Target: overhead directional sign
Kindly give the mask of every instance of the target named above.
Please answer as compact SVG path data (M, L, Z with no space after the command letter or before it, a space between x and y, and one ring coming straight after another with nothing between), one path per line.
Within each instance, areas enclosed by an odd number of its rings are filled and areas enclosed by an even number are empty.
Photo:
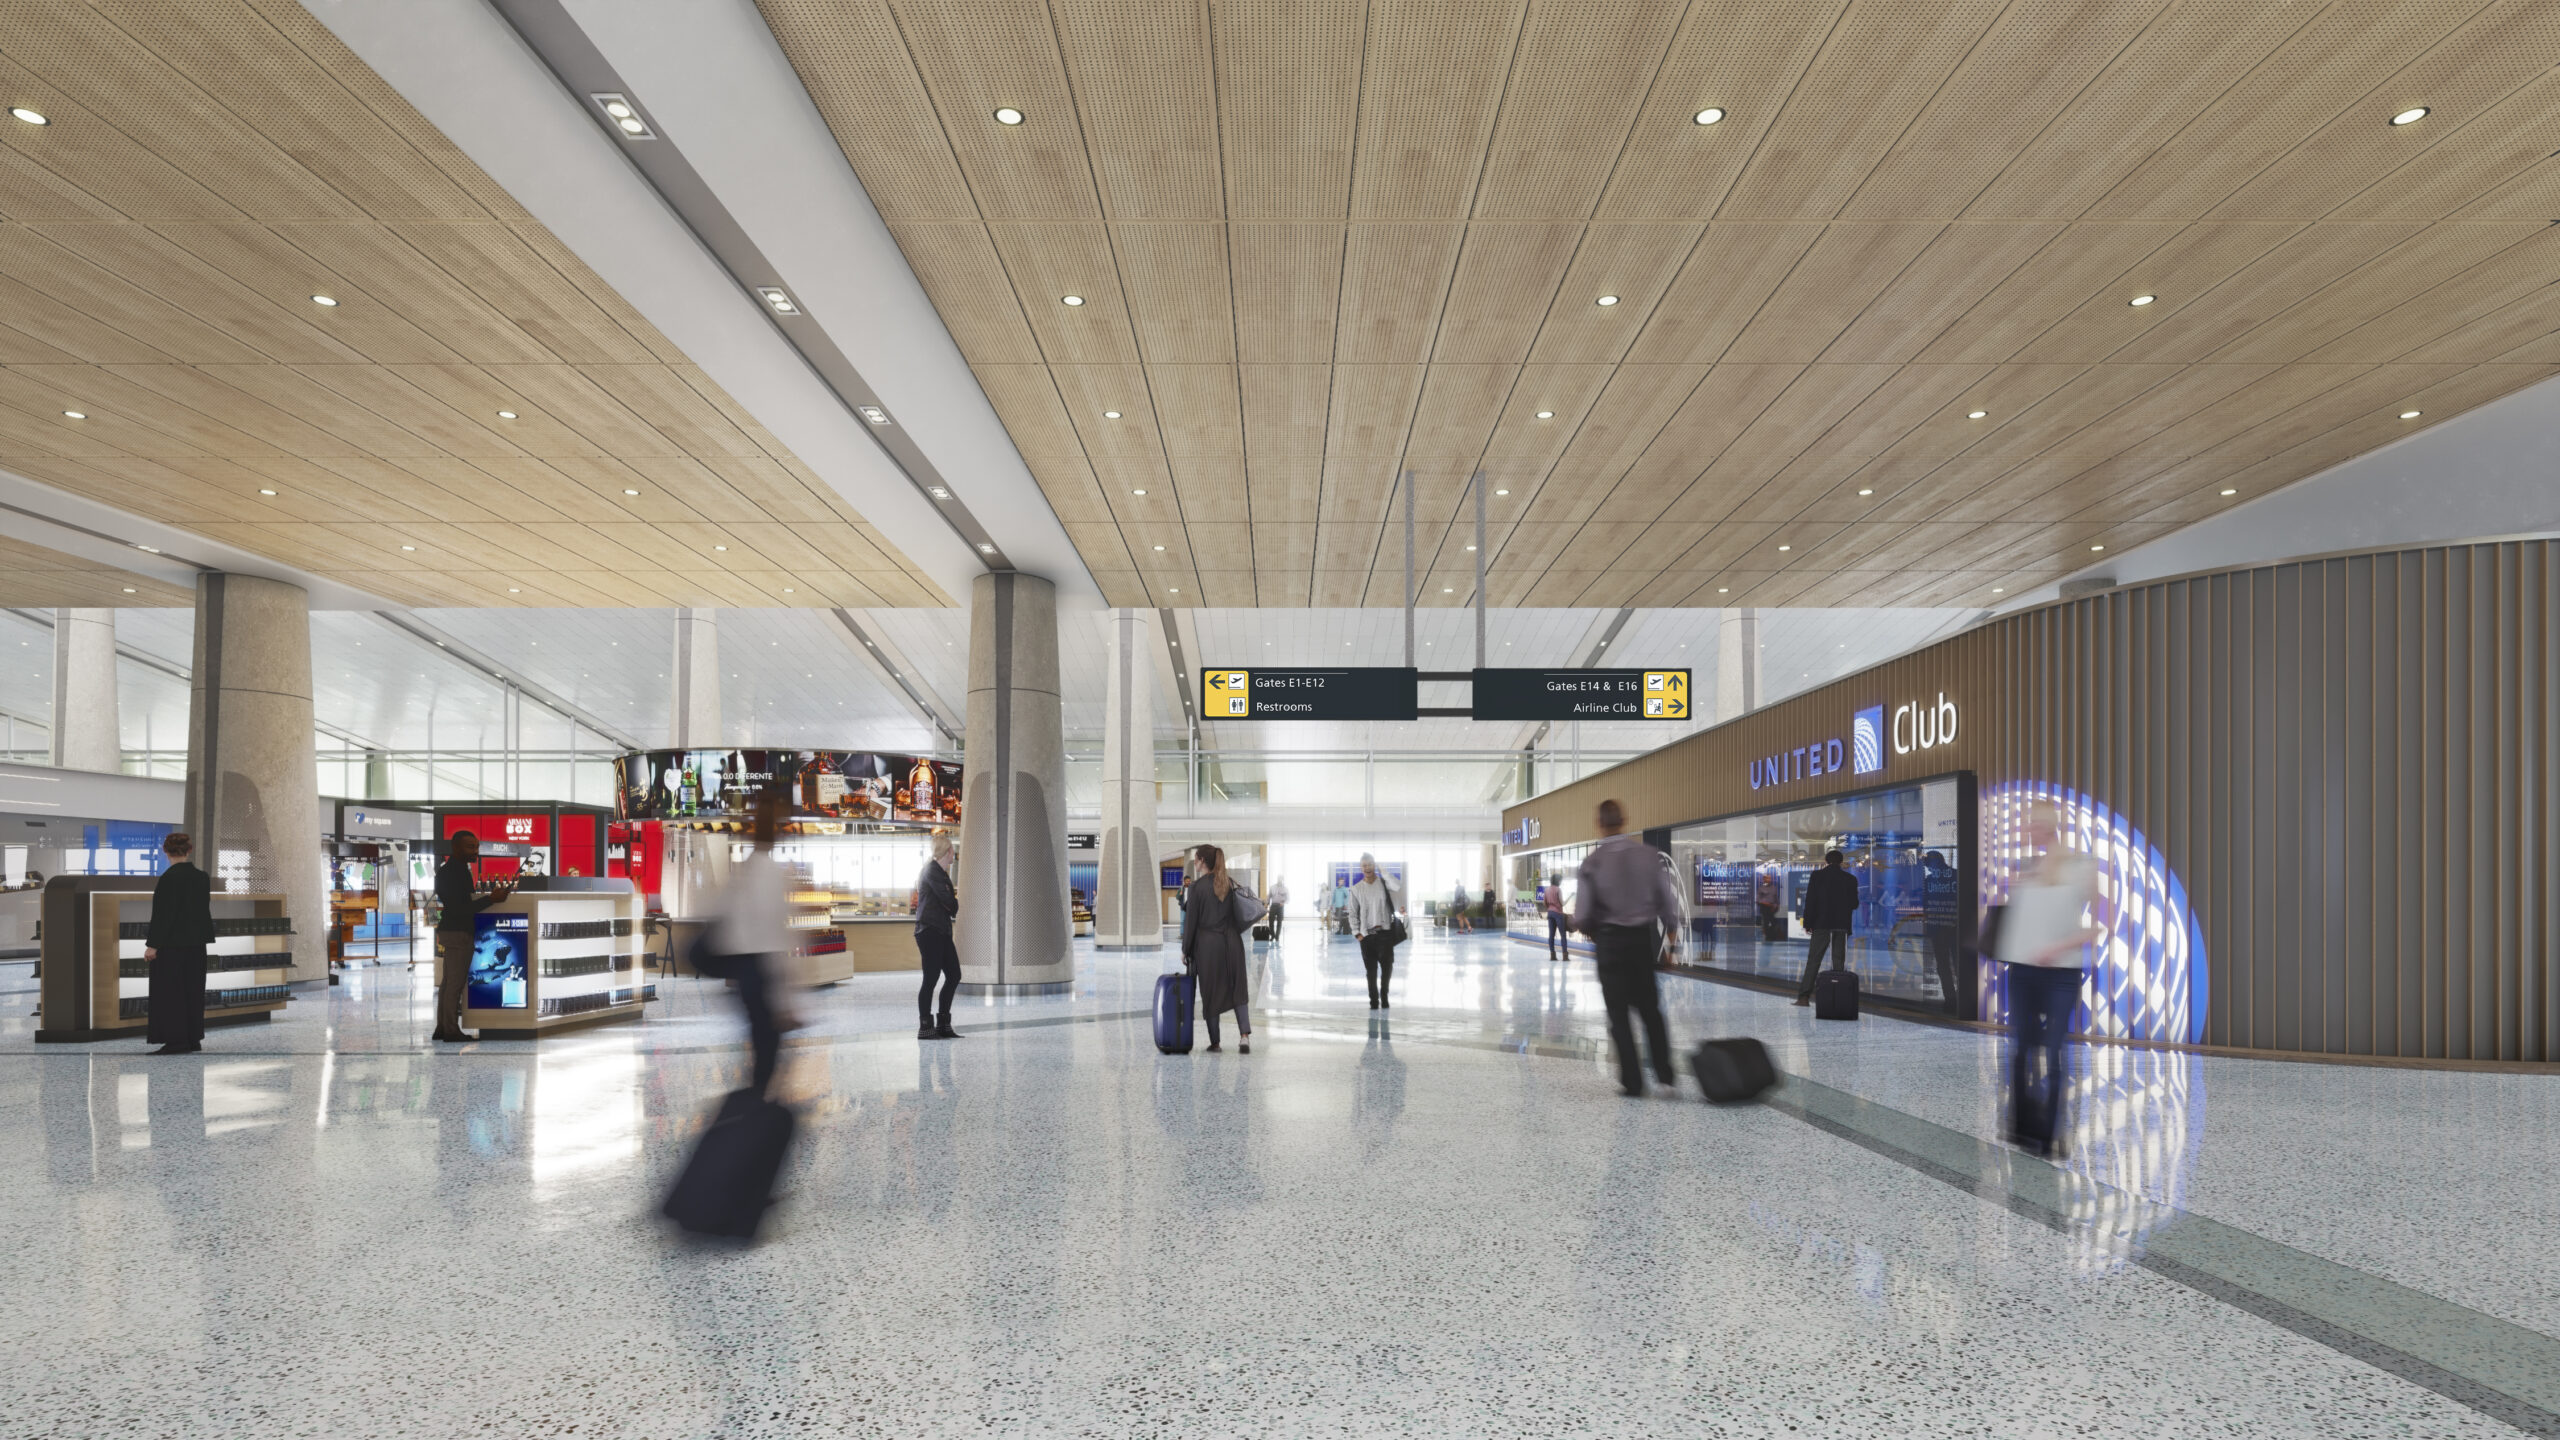
M1202 718L1209 720L1414 720L1418 711L1417 670L1410 668L1287 669L1267 667L1212 667L1201 670Z
M1473 718L1480 720L1686 720L1692 717L1691 671L1680 669L1478 669L1472 672Z

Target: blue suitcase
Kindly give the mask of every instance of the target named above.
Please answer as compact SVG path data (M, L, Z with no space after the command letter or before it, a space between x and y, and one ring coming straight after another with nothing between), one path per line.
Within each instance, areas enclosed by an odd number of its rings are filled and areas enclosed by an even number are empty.
M1167 1054L1189 1054L1193 1048L1193 1012L1195 978L1188 972L1178 972L1159 976L1154 996L1153 1022L1155 1043L1160 1052Z

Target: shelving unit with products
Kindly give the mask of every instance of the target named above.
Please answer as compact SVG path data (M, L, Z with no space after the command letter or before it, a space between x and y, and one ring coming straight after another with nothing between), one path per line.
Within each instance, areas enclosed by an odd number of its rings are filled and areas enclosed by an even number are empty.
M108 877L58 877L47 887L38 1040L77 1042L131 1037L148 1031L150 962L144 958L152 905L151 890ZM216 936L207 953L205 1019L208 1026L263 1020L289 1002L294 926L284 895L215 893L210 902Z
M474 916L475 945L466 984L463 1024L487 1039L528 1039L566 1028L640 1018L646 1002L657 994L642 965L645 943L638 896L626 880L537 876L508 899Z

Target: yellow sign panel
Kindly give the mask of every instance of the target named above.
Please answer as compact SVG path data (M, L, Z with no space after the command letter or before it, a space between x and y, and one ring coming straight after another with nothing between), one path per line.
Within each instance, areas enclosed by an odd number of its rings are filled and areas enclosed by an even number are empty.
M1648 670L1643 672L1643 704L1645 717L1653 719L1686 719L1691 712L1687 670Z
M1212 669L1202 671L1202 715L1204 719L1235 719L1250 717L1250 671L1234 669Z

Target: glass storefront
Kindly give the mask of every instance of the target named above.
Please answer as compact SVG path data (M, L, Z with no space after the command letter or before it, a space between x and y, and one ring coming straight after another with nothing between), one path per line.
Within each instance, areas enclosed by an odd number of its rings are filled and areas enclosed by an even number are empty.
M1835 848L1860 886L1847 960L1869 998L1969 1015L1976 1002L1969 948L1978 861L1972 843L1973 780L1967 773L1779 809L1674 827L1667 833L1671 860L1687 892L1691 918L1678 955L1683 964L1799 983L1810 955L1810 936L1801 919L1806 882ZM1550 875L1561 875L1570 905L1574 871L1590 847L1580 845L1510 857L1514 896L1533 894ZM1514 930L1542 939L1543 921L1525 904L1515 910Z

